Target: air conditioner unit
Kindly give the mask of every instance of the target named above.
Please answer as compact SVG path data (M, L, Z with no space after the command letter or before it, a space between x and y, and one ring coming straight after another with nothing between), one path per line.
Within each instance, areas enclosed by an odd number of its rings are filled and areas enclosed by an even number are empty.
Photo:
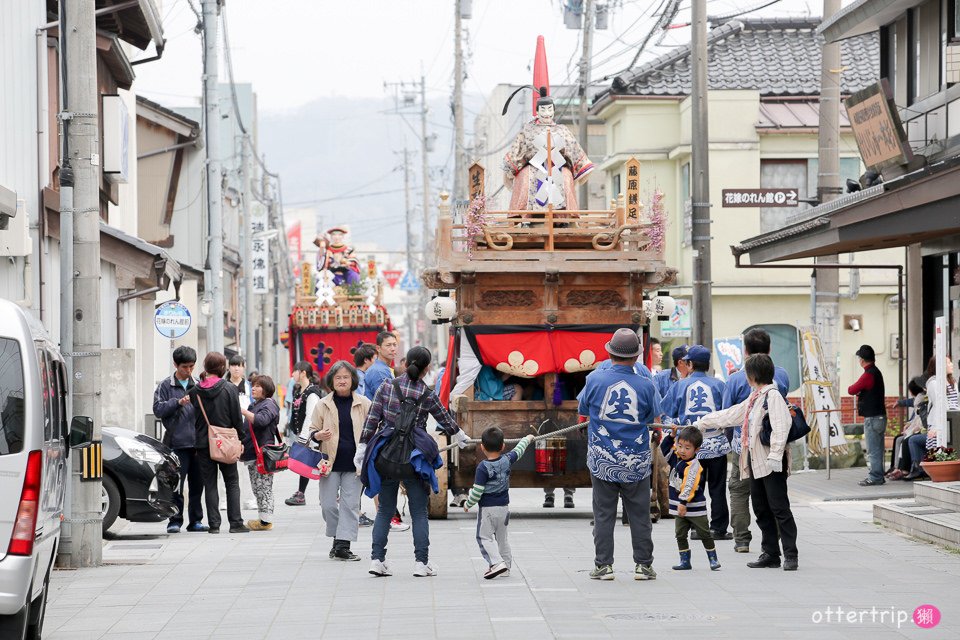
M0 185L0 256L19 257L31 254L31 246L29 234L29 222L24 199L17 199L15 192Z

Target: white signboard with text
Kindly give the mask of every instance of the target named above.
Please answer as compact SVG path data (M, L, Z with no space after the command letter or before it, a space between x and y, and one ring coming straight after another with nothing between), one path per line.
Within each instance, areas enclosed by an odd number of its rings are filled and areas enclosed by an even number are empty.
M813 329L803 329L802 334L803 376L807 402L812 401L812 410L808 405L807 412L807 422L819 430L821 444L825 446L828 441L830 447L846 445L841 423L841 417L833 392L833 386L826 372L821 343L819 335Z
M267 230L267 210L262 206L256 203L251 209L250 230L252 241L250 272L252 280L253 294L267 294L269 290L269 239L261 236Z

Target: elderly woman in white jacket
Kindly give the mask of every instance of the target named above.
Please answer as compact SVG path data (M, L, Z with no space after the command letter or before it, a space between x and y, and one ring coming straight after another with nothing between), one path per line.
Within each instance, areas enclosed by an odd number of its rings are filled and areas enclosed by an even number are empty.
M742 478L750 477L750 494L757 523L762 533L762 553L756 562L747 563L750 568L779 568L781 564L781 543L783 551L783 570L792 571L798 569L797 528L791 511L787 490L787 477L789 469L789 457L787 449L787 439L791 423L791 416L786 403L773 379L775 365L767 354L755 354L746 359L745 372L753 391L748 399L737 405L703 417L693 424L700 429L721 428L734 424L742 424L743 451L749 454L740 456L740 470ZM761 443L760 434L768 415L771 431L768 445Z

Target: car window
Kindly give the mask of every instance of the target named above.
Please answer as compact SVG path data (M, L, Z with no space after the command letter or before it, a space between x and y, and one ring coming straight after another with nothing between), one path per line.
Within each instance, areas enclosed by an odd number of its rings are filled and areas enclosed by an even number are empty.
M0 338L0 455L18 453L23 450L25 430L24 380L20 349L16 341L8 338Z
M53 361L54 377L54 381L56 388L56 408L55 406L56 419L54 427L54 438L59 439L66 438L68 433L66 401L67 397L66 377L64 371L64 367L62 363L58 361Z
M51 440L52 436L52 426L53 422L52 415L53 396L54 390L52 383L52 373L50 366L49 359L45 351L41 349L37 349L37 357L40 369L41 389L41 396L43 404L43 432L45 441Z

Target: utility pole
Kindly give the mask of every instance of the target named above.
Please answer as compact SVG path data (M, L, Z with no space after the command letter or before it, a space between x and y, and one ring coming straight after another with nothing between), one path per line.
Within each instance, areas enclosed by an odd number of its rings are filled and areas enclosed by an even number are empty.
M824 204L837 198L842 193L839 169L839 150L838 145L841 55L839 43L829 44L824 42L822 49L821 86L818 133L818 160L817 193L819 204ZM838 325L839 307L839 270L835 268L816 269L815 276L815 298L816 322L821 338L827 372L834 384L838 383L838 364L839 329ZM823 0L823 20L827 20L840 9L840 0ZM816 258L815 263L838 264L838 255L834 254Z
M465 200L467 196L466 183L466 173L467 165L465 151L463 108L463 64L462 33L461 0L455 0L454 41L454 81L453 104L454 125L455 133L453 197L454 203Z
M420 86L421 114L421 151L423 184L423 223L421 243L422 255L422 265L424 269L428 268L432 262L431 250L433 246L431 230L431 200L429 166L428 160L429 142L427 135L427 107L425 87L425 78L421 69ZM429 300L429 290L425 287L420 287L419 307L423 308ZM424 345L435 354L436 348L431 339L432 332L428 331L424 337Z
M205 284L212 296L211 315L207 322L207 344L210 351L224 352L224 309L222 267L223 261L222 181L220 158L220 109L218 91L218 61L217 46L220 0L202 0L204 60L204 85L203 98L206 162L206 180L208 223L208 247Z
M100 177L95 7L95 0L66 1L60 32L66 35L64 75L67 87L66 119L69 123L65 161L72 168L73 178L72 194L73 254L71 278L61 283L64 288L72 287L73 303L62 311L72 318L72 340L71 353L73 377L72 392L74 415L91 417L93 424L93 442L102 440L100 388L101 368L101 312L100 213L99 182ZM71 500L69 543L63 553L67 565L74 568L98 566L102 563L102 531L101 526L102 480L81 481L82 470L81 455L71 459Z
M253 227L251 223L251 205L253 197L253 180L251 160L251 140L249 134L244 134L241 139L241 171L243 218L240 228L241 255L243 279L239 294L241 329L241 344L244 356L247 361L248 370L258 369L261 354L256 353L254 327L256 323L253 309L254 301L252 271L252 263Z
M707 71L707 23L706 0L692 0L692 76L691 81L692 155L692 183L691 187L692 207L692 233L694 277L693 284L693 342L712 348L711 217L709 177L708 92Z
M585 0L583 10L583 17L582 56L580 64L579 85L579 136L581 144L589 157L590 152L588 141L588 88L590 81L591 59L594 19L594 0ZM588 181L584 180L580 186L579 193L579 203L580 209L589 209L589 188Z
M407 273L414 273L413 256L414 252L412 230L412 211L410 195L410 166L408 149L404 147L403 154L404 186L406 221L406 253ZM416 321L410 294L408 294L405 307L408 330L408 349L415 345Z

